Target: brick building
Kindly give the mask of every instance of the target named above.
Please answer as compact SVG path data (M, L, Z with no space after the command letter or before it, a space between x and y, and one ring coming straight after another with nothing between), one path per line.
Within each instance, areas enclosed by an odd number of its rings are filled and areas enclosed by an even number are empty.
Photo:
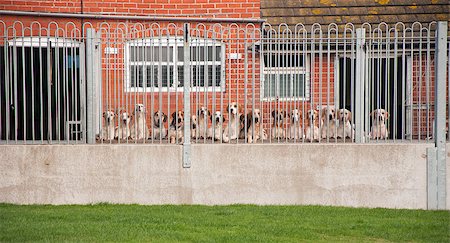
M92 68L94 76L85 78L92 81L96 92L96 121L97 133L101 126L101 112L108 110L132 112L135 103L143 103L148 109L147 119L151 124L151 113L160 109L169 114L183 108L184 61L183 57L184 23L190 23L191 85L193 89L190 97L193 111L203 104L213 111L220 110L225 114L227 103L238 101L246 113L255 107L262 109L266 129L272 125L271 111L275 109L291 110L297 108L304 112L328 104L355 110L354 90L355 80L354 44L356 29L366 22L372 23L374 29L381 21L391 24L381 31L385 36L381 39L385 41L390 28L400 21L409 29L414 21L428 22L448 19L448 5L443 1L421 1L413 4L408 1L297 1L237 0L232 2L219 0L196 0L62 1L13 1L3 0L1 6L1 62L0 77L5 79L0 88L2 131L18 131L1 134L1 138L34 140L57 139L71 139L72 130L77 130L83 112L81 78ZM429 39L420 37L413 42L405 43L412 51L392 58L393 50L382 47L373 48L369 58L372 72L368 75L382 85L372 89L370 108L383 106L396 118L390 124L395 138L425 138L430 136L434 95L433 46L418 42ZM90 63L84 52L89 40L99 44ZM393 91L408 90L412 104L404 105L405 94L394 95ZM329 35L330 23L338 23L336 36ZM262 27L261 19L265 19L274 28ZM345 34L348 21L355 25ZM434 26L425 24L432 36ZM95 35L88 37L88 29L94 29ZM285 22L290 29L276 26ZM375 104L377 93L382 101ZM407 81L397 87L397 80ZM351 44L339 42L347 38ZM33 69L39 65L46 68ZM372 45L379 45L372 39Z

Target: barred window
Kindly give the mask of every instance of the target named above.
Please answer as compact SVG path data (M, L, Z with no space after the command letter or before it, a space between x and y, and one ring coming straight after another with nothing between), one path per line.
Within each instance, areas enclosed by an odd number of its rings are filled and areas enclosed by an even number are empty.
M307 66L308 62L308 57L303 55L293 54L266 52L263 56L263 80L262 84L263 94L263 98L268 99L296 99L305 100L309 99L310 77Z
M174 38L155 38L151 39L144 39L127 42L126 67L127 91L149 92L166 91L182 91L184 84L184 53L183 40ZM224 87L225 75L224 44L218 41L203 39L192 39L190 49L190 68L191 86L199 91L219 91Z

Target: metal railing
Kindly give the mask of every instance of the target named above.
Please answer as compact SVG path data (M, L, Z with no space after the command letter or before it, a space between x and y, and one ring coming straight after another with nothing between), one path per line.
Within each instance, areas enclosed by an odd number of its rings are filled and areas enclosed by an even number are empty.
M432 142L434 138L435 66L436 47L435 38L436 23L405 25L401 23L354 26L350 23L342 26L334 24L305 26L300 24L293 26L281 25L230 23L185 24L181 23L125 23L112 21L107 23L29 23L0 21L1 44L0 49L0 140L4 143L145 143L153 144L228 143L301 143Z

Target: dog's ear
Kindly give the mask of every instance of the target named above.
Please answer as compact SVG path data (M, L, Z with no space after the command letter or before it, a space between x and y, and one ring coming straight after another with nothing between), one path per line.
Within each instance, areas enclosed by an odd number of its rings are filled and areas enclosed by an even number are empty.
M167 120L167 115L164 113L162 113L162 121L165 123Z
M370 114L371 118L373 119L375 116L376 110L373 110Z
M223 124L225 122L225 118L222 114L221 119Z
M197 117L200 117L201 111L199 108L197 111L197 115L196 113Z
M209 115L210 116L208 116L210 121L213 122L213 117ZM209 113L209 112L208 111L208 113Z
M211 117L211 113L208 109L207 112L208 110L208 116Z
M276 116L276 112L274 109L271 113L272 117L275 118Z
M348 115L347 119L351 124L352 120L352 112L350 111L348 111Z
M240 118L240 122L243 123L244 123L247 115L241 114L239 120Z
M228 105L227 104L226 111L228 114L229 112L230 106Z
M389 114L386 110L385 112L385 118L388 119L389 118Z
M287 118L288 116L289 118L288 112L284 111L283 112L283 117Z
M173 121L176 119L177 112L175 112L177 111L173 112L171 116Z

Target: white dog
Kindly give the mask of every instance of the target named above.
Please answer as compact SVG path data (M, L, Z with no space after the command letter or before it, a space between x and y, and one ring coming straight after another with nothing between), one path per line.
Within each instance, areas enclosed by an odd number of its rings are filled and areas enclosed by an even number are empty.
M247 137L247 143L251 143L255 142L259 140L263 140L267 139L267 134L265 130L261 125L262 121L261 113L259 109L254 109L253 112L249 112L247 115L247 124L249 124L247 131L248 136Z
M182 142L184 138L184 112L180 110L181 111L175 112L173 112L171 116L172 120L170 125L168 135L169 133L169 139L170 143L175 144L175 143L180 141Z
M337 129L336 122L337 122L335 118L335 107L333 106L323 106L320 114L321 130L321 137L322 139L331 138L336 138L336 127Z
M145 114L146 114L145 108L143 104L136 104L135 110L133 111L133 115L134 121L132 122L131 129L131 138L137 140L147 139L149 134L149 130L146 123L146 118Z
M113 140L115 135L115 124L114 120L115 116L115 113L111 111L105 111L103 114L104 123L103 124L101 133L100 138L102 140Z
M373 111L372 111L371 115L372 119L371 138L374 139L381 139L388 138L389 134L388 129L386 124L387 120L389 117L389 113L383 109L377 109Z
M167 134L167 130L165 126L164 125L167 120L167 116L164 112L160 111L156 111L153 115L152 121L152 137L155 139L162 139L166 138Z
M274 119L272 130L272 139L282 139L286 138L286 132L284 126L284 120L286 116L286 112L284 111L273 110L271 114Z
M211 115L210 111L208 111L206 107L202 106L197 112L197 126L198 124L196 131L195 138L207 138L208 136L207 131L208 133L208 125Z
M301 122L302 118L302 112L297 109L292 109L290 115L290 122L288 138L293 139L303 139L304 136Z
M130 123L131 119L130 115L126 112L123 112L120 116L119 124L116 128L115 133L115 137L119 139L127 139L131 136Z
M211 116L211 121L213 125L212 127L208 129L208 136L209 138L213 138L214 140L219 141L228 142L228 138L226 137L225 136L223 127L224 125L225 120L220 111L216 111L212 117ZM223 135L223 140L222 138Z
M231 102L227 107L226 111L229 115L229 121L227 126L225 126L224 133L224 141L235 140L239 138L239 134L242 127L240 109L239 105L235 102Z
M306 129L306 136L305 136L307 141L312 141L316 140L316 142L319 138L319 129L317 123L318 125L318 111L316 110L310 110L307 112Z
M197 117L196 115L192 115L190 120L190 124L191 138L196 138L197 130L198 126L198 122Z
M352 118L352 114L349 110L345 109L340 109L337 114L337 117L339 121L339 125L337 131L337 137L340 138L350 138L352 141L354 138L354 133L355 135L354 129L353 129L351 124Z

